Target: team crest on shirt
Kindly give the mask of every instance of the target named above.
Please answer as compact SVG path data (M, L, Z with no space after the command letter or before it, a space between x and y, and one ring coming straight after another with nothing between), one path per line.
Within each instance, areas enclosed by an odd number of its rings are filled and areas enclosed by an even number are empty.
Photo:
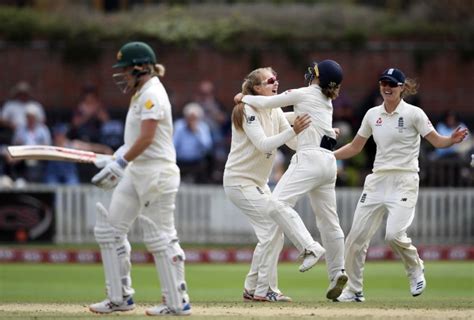
M152 108L153 108L154 104L150 99L146 101L145 104L145 108L149 110Z
M399 133L402 133L405 128L406 130L406 127L404 125L404 119L403 117L399 117L398 121L398 125L397 128Z
M247 117L247 123L250 124L251 124L251 122L255 121L256 117L255 119L255 116L251 115L253 116Z
M382 122L383 122L381 117L379 117L376 122L375 125L378 126L382 126Z

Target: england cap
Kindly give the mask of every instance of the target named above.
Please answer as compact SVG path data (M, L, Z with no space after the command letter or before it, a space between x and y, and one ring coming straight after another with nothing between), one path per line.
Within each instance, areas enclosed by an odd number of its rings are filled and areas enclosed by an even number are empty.
M394 68L387 68L381 75L379 79L379 81L386 80L394 82L400 85L404 84L406 78L404 74L401 70Z

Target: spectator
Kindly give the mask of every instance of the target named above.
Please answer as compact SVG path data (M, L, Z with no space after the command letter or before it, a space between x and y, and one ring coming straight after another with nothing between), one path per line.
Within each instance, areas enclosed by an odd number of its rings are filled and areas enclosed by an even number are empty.
M72 162L60 161L47 161L46 166L44 182L48 184L58 184L77 185L80 181L79 176L79 172L76 163ZM56 146L61 147L74 148L74 143L67 138L68 126L64 124L57 124L53 129L53 144Z
M226 112L225 108L218 100L215 94L215 88L213 83L207 79L200 82L197 95L194 102L199 103L203 109L204 113L203 120L209 125L214 145L210 159L211 163L210 165L213 169L211 175L212 182L221 183L225 164L228 155L230 151L231 127L230 114Z
M42 117L40 111L35 104L29 104L25 107L26 121L26 125L17 128L14 134L12 144L17 145L51 145L51 135L47 126L41 121ZM43 180L44 168L44 163L36 160L27 160L19 162L17 167L19 176L30 182L40 182Z
M184 107L183 112L184 118L180 119L175 122L175 128L173 140L176 149L177 163L181 171L181 177L183 182L200 183L204 183L208 181L209 173L209 156L213 146L211 131L207 123L203 119L203 109L198 103L189 103Z
M97 89L95 86L85 85L82 91L79 103L73 112L72 123L71 127L68 133L68 137L71 139L75 139L87 142L99 143L101 138L101 131L103 123L108 119L108 115L99 97Z
M31 88L30 84L24 81L21 81L14 86L11 91L11 98L4 103L1 114L1 119L9 123L13 130L26 126L26 107L30 105L30 108L35 108L38 110L36 112L39 122L45 122L45 113L42 105L32 97L31 92Z
M449 110L444 113L442 120L436 125L436 130L440 135L449 136L459 127L466 128L468 127L460 121L458 114L455 111ZM463 155L463 145L469 143L467 140L462 143L453 145L447 148L436 148L431 155L431 159L450 158L461 158Z

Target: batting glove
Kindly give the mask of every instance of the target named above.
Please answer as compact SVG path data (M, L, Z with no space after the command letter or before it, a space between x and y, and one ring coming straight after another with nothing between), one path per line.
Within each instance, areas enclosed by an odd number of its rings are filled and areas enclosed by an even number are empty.
M92 178L91 182L98 187L107 190L114 188L119 182L124 174L124 170L129 163L121 156L114 161L109 162L103 169Z

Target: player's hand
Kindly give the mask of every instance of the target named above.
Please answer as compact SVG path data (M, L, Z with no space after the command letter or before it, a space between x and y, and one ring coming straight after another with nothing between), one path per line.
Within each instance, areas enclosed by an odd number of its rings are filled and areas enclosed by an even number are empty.
M110 162L98 173L92 178L91 182L98 187L108 190L114 188L119 182L123 176L125 167L127 166L127 161L120 156L117 160Z
M234 98L234 102L237 104L241 102L244 96L244 94L240 93L239 93L235 95Z
M298 116L295 118L293 126L293 130L294 130L297 135L305 129L308 128L311 123L311 117L307 114L303 114L305 115Z
M451 135L451 139L453 142L453 144L462 142L468 134L468 130L469 129L465 128L458 127Z

